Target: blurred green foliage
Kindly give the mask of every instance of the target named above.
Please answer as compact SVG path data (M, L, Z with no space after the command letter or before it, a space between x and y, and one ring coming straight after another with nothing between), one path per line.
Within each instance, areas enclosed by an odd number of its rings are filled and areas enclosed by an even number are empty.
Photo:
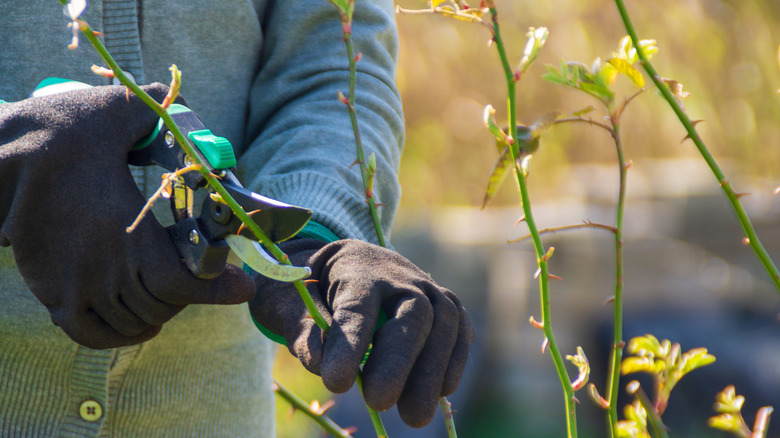
M737 174L777 181L780 158L780 69L778 65L778 45L780 41L780 2L772 0L658 0L650 2L632 0L628 6L641 38L655 39L660 50L653 62L664 78L679 80L691 95L684 103L692 119L706 119L697 127L716 158ZM401 54L398 81L404 102L407 130L407 139L400 173L404 190L402 209L442 204L479 206L496 156L493 136L482 125L482 110L487 103L496 107L499 126L506 121L504 81L495 50L488 47L489 34L483 26L432 15L401 15L397 17L401 38ZM558 66L561 59L590 65L597 57L608 58L625 32L612 0L497 0L503 36L513 64L520 60L528 28L546 26L551 33L535 64L518 85L518 123L529 124L548 111L573 112L594 104L593 100L573 90L543 81L545 65ZM555 127L543 137L540 150L535 154L529 182L532 196L557 196L555 182L566 178L571 165L596 162L615 163L614 148L604 132L580 124ZM621 123L627 157L638 167L646 158L699 157L691 143L680 143L686 134L671 110L657 94L650 92L633 101ZM517 204L514 185L505 185L492 204ZM633 85L627 78L618 79L618 100L628 95ZM396 3L411 10L427 7L422 0L403 0ZM594 118L603 114L592 112Z

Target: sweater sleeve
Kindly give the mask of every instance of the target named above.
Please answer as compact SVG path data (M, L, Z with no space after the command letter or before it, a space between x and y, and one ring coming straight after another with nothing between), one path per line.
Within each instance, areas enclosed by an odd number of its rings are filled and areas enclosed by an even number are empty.
M251 189L282 201L314 210L313 220L325 226L341 238L353 238L377 242L363 191L359 167L353 164L356 160L355 140L347 109L337 98L337 91L348 92L348 62L338 11L326 0L268 1L265 11L261 11L264 40L261 62L251 90L245 146L239 165L239 170L246 185ZM361 0L356 2L352 31L355 53L360 52L356 88L356 109L365 155L376 154L377 168L374 195L381 206L379 210L385 234L389 233L400 196L397 174L403 139L403 117L399 94L394 83L398 43L392 0Z

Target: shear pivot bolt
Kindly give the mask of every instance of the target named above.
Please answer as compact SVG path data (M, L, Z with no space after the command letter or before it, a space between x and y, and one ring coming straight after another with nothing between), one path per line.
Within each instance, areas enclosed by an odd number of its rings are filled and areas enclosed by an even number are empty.
M174 146L175 140L173 133L170 131L166 131L164 135L164 139L165 143L169 148Z
M199 234L196 229L195 231L194 229L190 231L188 235L188 240L190 244L194 246L198 244L199 240Z

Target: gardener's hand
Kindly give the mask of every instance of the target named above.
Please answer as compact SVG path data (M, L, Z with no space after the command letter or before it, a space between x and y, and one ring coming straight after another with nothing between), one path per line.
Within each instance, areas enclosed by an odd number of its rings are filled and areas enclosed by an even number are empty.
M272 332L285 338L289 349L309 371L321 376L326 387L331 391L339 393L347 391L352 385L369 345L373 343L371 353L363 369L363 393L368 406L383 412L397 403L402 419L412 427L422 427L432 419L437 409L439 397L448 395L455 391L463 373L474 334L465 309L453 293L441 287L410 261L392 251L358 240L343 240L328 244L314 239L300 239L281 244L294 265L310 265L312 274L308 289L330 326L328 334L324 335L308 314L294 285L256 276L257 293L250 303L253 318ZM389 320L376 330L380 309Z
M136 142L152 131L159 117L135 95L127 95L124 86L110 86L70 92L0 105L0 246L11 246L19 270L31 291L50 311L53 322L78 343L94 348L106 348L134 344L150 339L160 331L162 325L189 303L237 303L247 301L255 291L251 279L238 269L229 268L221 277L211 281L196 280L181 262L176 249L164 228L151 216L147 216L132 234L125 231L142 209L146 201L135 184L127 164L128 153ZM158 102L167 94L167 87L158 84L144 87Z

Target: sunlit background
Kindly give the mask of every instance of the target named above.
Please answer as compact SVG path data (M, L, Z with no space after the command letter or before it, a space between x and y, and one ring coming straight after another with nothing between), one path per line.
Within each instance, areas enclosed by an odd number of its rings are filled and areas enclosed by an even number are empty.
M402 51L398 81L405 107L406 143L400 173L404 195L392 237L393 246L463 298L470 310L479 335L462 388L452 397L460 437L565 437L562 393L549 356L540 352L542 334L527 323L531 314L540 320L534 256L529 242L506 243L527 233L525 226L513 224L521 215L515 183L509 179L487 208L480 210L490 170L498 156L494 142L481 123L484 105L493 104L500 124L506 121L504 76L485 27L432 15L398 15ZM649 333L681 343L683 351L706 346L718 361L687 376L675 390L665 417L672 436L727 436L706 427L715 394L731 383L747 398L743 412L750 427L757 408L770 404L780 409L780 298L752 252L741 241L742 233L717 183L670 108L652 89L632 101L622 119L621 130L627 158L633 162L628 175L628 203L626 212L625 337ZM696 128L738 191L751 194L741 198L771 256L780 261L780 199L773 194L780 181L780 70L777 59L780 42L780 2L773 0L628 0L628 7L641 38L654 38L660 50L652 60L662 76L680 81L692 96L683 102L691 119L704 119ZM528 124L549 111L572 112L594 105L590 116L597 120L605 115L597 102L580 92L541 80L547 64L557 65L561 59L590 65L597 57L608 58L626 32L611 0L497 0L504 39L514 64L520 59L528 27L548 27L551 36L531 71L518 85L518 122ZM532 160L529 182L534 210L541 228L581 223L586 220L613 225L618 179L615 147L607 133L580 123L551 128ZM613 235L602 230L589 229L545 235L545 245L556 247L550 270L564 279L552 284L552 324L564 354L574 354L577 345L584 347L593 368L591 379L603 393L611 329L611 307L604 304L614 291ZM275 376L307 399L330 396L282 350ZM332 416L343 426L358 425L357 437L373 436L366 414L353 397L339 397ZM578 410L580 436L606 437L604 415L582 390ZM278 403L280 436L316 436L322 433L299 413L290 416L287 405ZM392 436L445 437L440 417L419 432L399 426L393 411L385 415ZM636 89L623 77L618 81L619 101ZM426 7L421 0L398 1L399 5L413 10ZM774 418L768 437L780 434L780 419ZM641 380L651 394L650 381Z

